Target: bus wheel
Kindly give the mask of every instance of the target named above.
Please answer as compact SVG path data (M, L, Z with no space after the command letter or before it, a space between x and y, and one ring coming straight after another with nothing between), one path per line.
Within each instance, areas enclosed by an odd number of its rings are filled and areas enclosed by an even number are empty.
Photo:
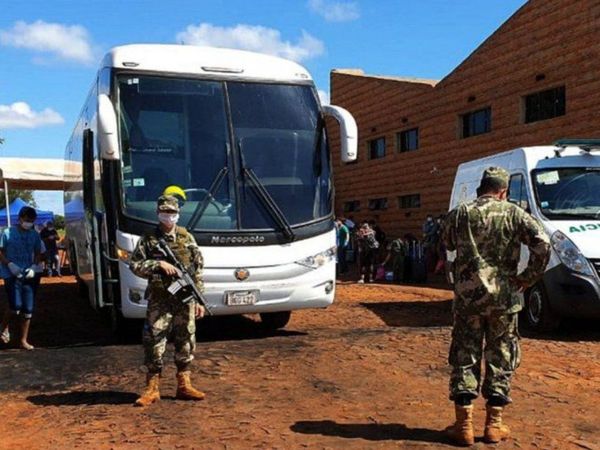
M141 326L142 321L124 318L120 310L115 305L109 308L111 330L113 335L119 343L132 343L140 340L142 331Z
M544 287L541 283L537 283L526 292L525 299L525 306L523 314L527 328L537 332L547 332L556 330L560 323L559 318L551 311L547 295Z
M284 312L262 313L260 314L261 320L261 324L265 329L270 330L275 330L280 329L285 327L289 321L291 316L291 311L282 311Z

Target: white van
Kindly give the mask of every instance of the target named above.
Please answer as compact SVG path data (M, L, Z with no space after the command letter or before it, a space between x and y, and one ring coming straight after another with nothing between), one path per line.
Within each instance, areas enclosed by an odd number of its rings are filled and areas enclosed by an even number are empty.
M450 203L451 210L460 203L474 200L484 169L491 166L503 167L510 172L509 200L527 210L542 223L552 243L551 257L542 280L525 293L523 317L530 328L539 331L550 330L558 327L561 317L587 318L600 319L600 140L562 140L551 146L520 148L462 164L458 167ZM528 250L523 246L519 271L524 270L528 257ZM450 261L454 255L449 254Z

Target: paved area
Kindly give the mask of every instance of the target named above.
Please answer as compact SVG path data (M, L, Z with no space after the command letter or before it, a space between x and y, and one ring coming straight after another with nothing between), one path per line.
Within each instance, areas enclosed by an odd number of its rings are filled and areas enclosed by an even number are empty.
M0 348L1 448L181 449L410 448L450 448L441 431L452 419L452 406L447 399L447 372L446 357L450 334L450 294L449 290L407 286L338 284L336 303L329 310L296 312L285 331L265 334L252 317L222 318L201 322L193 378L207 394L207 400L196 404L175 400L174 369L170 361L163 380L163 401L143 410L130 406L143 384L140 343L115 344L104 319L77 299L77 288L72 278L46 280L42 287L37 316L32 326L32 341L38 348L33 353L9 348ZM514 383L514 405L507 410L507 420L514 430L514 438L497 448L600 449L600 328L597 323L573 323L554 335L526 336L523 340L524 359ZM479 401L476 412L477 434L481 436L485 406ZM474 448L494 448L478 442Z

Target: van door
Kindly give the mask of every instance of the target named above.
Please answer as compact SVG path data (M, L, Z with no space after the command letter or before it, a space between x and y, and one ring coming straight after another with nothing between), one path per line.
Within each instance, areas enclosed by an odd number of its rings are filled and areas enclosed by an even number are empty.
M518 172L511 175L509 184L508 201L520 207L530 213L530 197L528 192L526 178L523 173ZM529 259L529 250L525 245L521 245L520 261L518 267L518 273L522 272L526 267Z

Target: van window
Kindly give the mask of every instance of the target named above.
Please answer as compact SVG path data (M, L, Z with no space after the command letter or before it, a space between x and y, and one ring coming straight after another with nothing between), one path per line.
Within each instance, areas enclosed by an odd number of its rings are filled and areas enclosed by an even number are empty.
M590 219L598 220L600 212L600 167L575 167L573 168L561 168L538 170L533 172L533 178L538 204L544 216L550 219L559 220Z
M508 200L526 210L529 208L529 203L527 193L527 189L525 184L523 174L516 174L511 176L509 185Z

